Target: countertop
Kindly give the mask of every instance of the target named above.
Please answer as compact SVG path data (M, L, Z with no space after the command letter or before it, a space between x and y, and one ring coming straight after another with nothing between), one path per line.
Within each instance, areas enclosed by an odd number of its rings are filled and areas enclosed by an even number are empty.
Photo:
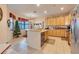
M44 32L49 30L43 29L29 29L31 30L27 30L29 31L40 32Z

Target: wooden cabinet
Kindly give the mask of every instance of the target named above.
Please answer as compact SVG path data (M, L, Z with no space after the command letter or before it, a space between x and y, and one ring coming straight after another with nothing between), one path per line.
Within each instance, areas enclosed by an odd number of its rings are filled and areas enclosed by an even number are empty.
M71 21L71 15L68 15L66 16L54 17L53 17L46 19L46 24L49 25L69 25Z
M48 31L45 31L45 42L48 38Z
M43 46L45 37L45 33L43 31L41 34L41 46Z
M57 18L56 17L55 23L56 21L56 25L60 25L60 21L59 20L61 19Z
M66 37L67 35L67 29L55 29L53 30L49 30L48 32L48 36L52 36L61 37Z
M43 46L45 42L48 38L48 31L44 31L46 32L42 32L41 35L41 46Z
M71 23L71 16L65 16L65 24L68 25Z
M51 36L52 34L52 30L49 30L48 32L48 36Z
M55 25L55 18L53 18L52 21L52 25Z

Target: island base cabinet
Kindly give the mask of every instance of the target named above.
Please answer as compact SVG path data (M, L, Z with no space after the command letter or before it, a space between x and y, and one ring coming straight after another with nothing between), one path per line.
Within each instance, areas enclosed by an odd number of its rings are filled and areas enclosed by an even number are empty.
M28 31L27 33L28 37L27 35L27 40L28 46L33 48L36 49L41 49L41 33L39 32L35 32L37 31L33 32L35 31Z
M42 32L41 35L41 46L45 45L44 44L45 38L45 32Z
M42 32L41 35L41 45L42 47L47 40L48 38L47 34L49 33L46 31L44 32Z

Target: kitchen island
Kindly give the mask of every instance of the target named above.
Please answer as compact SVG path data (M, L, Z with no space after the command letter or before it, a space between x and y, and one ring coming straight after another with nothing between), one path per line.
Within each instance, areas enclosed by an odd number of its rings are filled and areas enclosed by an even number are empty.
M29 46L36 49L41 49L41 48L46 40L47 40L47 35L46 37L47 31L48 30L28 30L27 33L27 41Z

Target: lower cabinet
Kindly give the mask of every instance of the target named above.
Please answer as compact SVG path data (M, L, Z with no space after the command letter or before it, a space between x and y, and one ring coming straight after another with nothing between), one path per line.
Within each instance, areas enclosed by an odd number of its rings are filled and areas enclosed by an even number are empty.
M48 34L47 36L48 32L49 31L44 31L46 32L42 32L41 35L41 45L42 47L48 38Z
M61 37L66 37L67 35L67 29L55 29L53 30L49 30L48 32L48 36L52 36Z

